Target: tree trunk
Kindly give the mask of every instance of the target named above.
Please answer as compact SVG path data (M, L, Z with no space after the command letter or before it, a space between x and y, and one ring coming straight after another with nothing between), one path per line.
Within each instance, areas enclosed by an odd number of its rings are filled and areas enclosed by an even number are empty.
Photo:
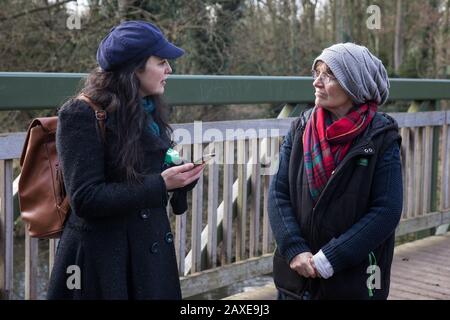
M337 43L345 41L344 40L344 29L343 12L343 0L339 0L334 2L335 14L335 21L336 25L335 30L335 39Z
M299 22L297 18L298 9L297 7L296 0L291 0L292 14L291 13L290 26L291 31L290 34L290 51L291 69L293 75L298 75L299 71L299 56L300 52L299 47L299 41L298 41L300 33L300 29Z
M394 66L395 74L398 75L400 67L403 61L403 50L404 52L403 43L403 17L402 0L397 0L396 19L395 29L394 52Z
M450 0L446 0L443 4L445 7L445 12L443 12L443 23L440 32L440 37L438 47L436 67L437 65L437 76L440 78L445 78L448 74L447 68L450 68L448 64L450 60L448 56L449 36L449 27L450 21L449 17L450 5Z
M117 0L118 9L117 14L117 18L122 22L126 20L128 8L130 5L132 1L133 0Z

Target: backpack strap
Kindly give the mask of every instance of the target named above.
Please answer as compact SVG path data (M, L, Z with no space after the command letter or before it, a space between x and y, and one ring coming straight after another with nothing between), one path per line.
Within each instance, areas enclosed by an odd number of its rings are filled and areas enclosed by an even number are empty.
M94 104L90 98L83 94L81 94L76 97L76 99L84 101L94 110L96 119L97 119L100 129L103 142L107 141L106 140L105 133L106 129L105 128L105 124L107 117L107 112L99 107L98 105Z
M30 140L31 132L34 127L39 126L41 127L43 131L49 134L54 134L56 133L57 117L40 117L42 118L37 118L33 119L29 126L27 130L26 137L24 142L20 160L20 166L22 166L24 161L25 156L27 152L29 140Z

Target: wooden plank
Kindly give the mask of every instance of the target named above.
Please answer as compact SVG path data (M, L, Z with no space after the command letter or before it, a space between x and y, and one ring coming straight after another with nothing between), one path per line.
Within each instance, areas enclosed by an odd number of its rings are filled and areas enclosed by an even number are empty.
M236 135L239 135L238 139L252 139L265 134L269 137L286 135L294 118L283 118L279 119L265 119L234 121L205 122L201 124L201 128L203 136L209 137L207 142L211 142L211 138L214 137L214 141L236 140ZM450 121L447 117L445 111L434 111L432 112L400 113L389 113L398 123L400 128L405 127L430 126L438 126ZM19 133L10 133L0 134L0 159L16 159L20 157L25 137L25 132ZM186 124L172 124L174 131L174 137L176 142L187 135L194 138L194 130L195 126L193 122ZM193 140L185 139L179 144L192 144ZM209 136L208 132L216 132ZM230 130L228 136L226 130Z
M432 150L433 142L433 127L428 126L423 129L425 131L423 136L424 154L423 170L424 172L423 181L422 204L422 212L425 214L431 211L431 206L432 170L433 159L432 158L433 154Z
M184 275L184 261L186 253L186 244L187 218L185 213L181 215L177 215L175 219L175 243L176 255L179 273Z
M423 164L422 160L423 156L422 137L422 128L414 128L414 139L415 143L414 154L414 183L415 187L414 202L414 216L418 216L422 214L422 196L423 188L423 168L422 164Z
M400 262L396 258L393 262L391 273L391 281L395 281L396 274L401 273L407 275L411 277L422 278L426 279L430 283L434 283L443 284L443 286L448 286L449 278L449 272L446 270L438 270L432 266L425 266L418 264L413 263L409 264L405 264ZM428 276L423 277L425 273Z
M409 128L404 128L400 129L402 139L401 152L400 151L401 157L402 170L403 190L403 202L402 219L408 218L408 208L409 202L408 204L409 192L408 194L409 175L407 174L408 166L409 159L408 154L410 146L409 139L410 139L409 132Z
M270 235L272 232L270 226L270 224L268 214L268 202L269 190L270 180L271 176L267 175L263 176L263 194L264 198L263 211L263 227L262 252L263 254L268 253L271 251L271 245L270 247L271 241Z
M286 135L290 127L291 123L296 118L285 118L283 119L265 119L251 120L229 121L203 122L180 124L175 124L171 125L174 130L174 139L177 143L184 144L191 144L193 141L185 138L186 136L195 137L199 139L202 138L203 142L207 143L212 142L231 141L257 138L261 136L263 137L282 136ZM194 141L196 143L199 141Z
M401 245L401 250L396 248L397 252L402 254L410 252L412 249L417 250L426 250L431 247L433 250L437 250L440 252L433 252L436 254L450 257L450 248L447 243L450 239L445 239L444 234L438 237L431 236L421 239L421 241L414 241L406 243ZM443 242L445 244L443 248L440 247Z
M175 221L175 246L178 268L180 274L184 274L185 268L186 243L187 223L187 213L176 216ZM191 150L191 145L177 145L174 149L180 152L180 156L187 161L192 161ZM188 197L192 197L192 193L188 193Z
M226 264L231 263L232 255L232 243L233 239L232 230L233 206L233 176L234 154L234 141L226 141L224 144L225 149L224 158L225 164L224 162L223 196L224 209L223 214L223 225L222 223L223 233L222 248L221 259L222 265Z
M430 255L420 255L417 253L417 259L414 255L415 261L407 261L407 263L400 264L408 273L410 269L423 270L421 274L426 274L431 273L442 276L446 276L447 278L450 273L450 269L449 267L438 262L433 265L425 260L430 260L433 255L429 254ZM397 260L396 262L398 265L399 263ZM411 260L413 258L411 255Z
M408 257L412 259L406 259L416 261L419 254L431 254L436 256L435 258L437 262L441 259L450 260L450 248L449 250L450 239L440 238L435 238L431 236L420 240L426 240L430 239L435 241L414 241L401 245L401 250L396 250L397 255L403 257ZM434 268L436 267L433 259L424 261ZM443 264L448 267L449 263Z
M25 300L35 300L37 299L38 263L38 239L30 237L27 229L25 235Z
M13 211L13 192L12 188L13 180L13 160L0 160L0 299L11 299L13 288Z
M395 287L392 283L389 295L388 300L433 300L432 298L417 296L416 292L414 290L410 291L404 291L400 288Z
M53 269L54 264L55 260L55 257L57 249L59 243L59 239L50 239L48 240L49 256L49 272L48 274L50 279L52 269Z
M401 253L406 250L407 251L412 246L414 246L414 248L420 248L433 247L433 248L437 246L439 247L442 243L447 244L450 240L450 232L443 235L437 236L431 236L418 240L411 242L406 243L396 247L395 250L396 253ZM447 246L444 251L445 253L449 253L450 246Z
M262 254L269 253L270 249L270 243L271 239L270 237L271 231L268 213L268 204L269 188L271 177L271 175L265 174L262 179L263 179L263 225L262 248ZM261 152L267 155L272 155L273 153L272 147L273 147L272 141L277 138L269 138L264 140L262 148L265 151ZM271 159L264 162L265 166L273 165L272 161L276 161L271 157L265 157Z
M238 180L238 188L237 211L236 221L237 225L236 236L236 261L240 261L245 257L247 224L247 173L246 169L248 160L248 145L247 140L238 140L237 142Z
M250 139L250 147L252 163L251 191L252 196L251 200L250 221L250 229L249 256L252 257L256 256L258 254L259 244L260 213L261 180L260 173L260 164L259 143L258 139Z
M278 171L279 167L280 149L281 137L273 137L275 138L271 138L271 167L269 176L270 176L269 186L274 176ZM268 235L268 239L270 246L268 250L273 251L275 243L272 231L270 227L270 231Z
M409 147L407 151L406 157L406 161L408 181L408 199L407 197L408 205L407 204L408 211L407 215L409 219L410 218L414 217L415 209L414 210L415 189L419 187L415 183L414 159L416 142L415 137L415 131L419 129L415 128L408 128L409 134Z
M443 125L446 121L446 116L445 111L431 111L427 112L420 112L398 113L389 113L389 115L393 117L397 122L400 128L405 127L412 127L435 126L439 126Z
M441 225L441 224L450 223L450 211L446 211L442 212L433 212L428 214L424 216L420 216L403 220L400 223L396 230L396 236L399 236L413 232L427 229Z
M208 206L207 210L208 218L208 241L207 245L208 267L211 268L215 268L217 265L217 209L218 205L219 183L219 167L217 159L219 158L221 151L221 147L220 143L210 143L208 151L210 153L215 153L216 157L209 163L208 168Z
M13 159L19 158L22 152L22 148L25 140L26 134L24 131L19 133L0 133L0 160Z
M446 255L445 256L441 256L437 249L433 247L426 248L413 248L409 250L409 255L407 251L403 252L403 255L409 256L408 266L410 267L413 265L420 265L424 268L428 268L431 270L440 270L450 275L450 268L449 264L450 260L450 256Z
M201 270L201 239L202 223L203 201L203 174L199 179L196 186L192 191L192 207L191 246L193 254L192 255L192 272L197 272ZM193 145L193 161L202 157L203 152L202 143L197 143Z
M272 272L272 254L267 254L254 258L245 260L213 269L207 270L196 274L180 278L181 284L182 296L185 298L225 286L248 279Z
M246 290L244 291L222 299L223 300L276 300L277 298L278 293L274 283L270 283L261 287L252 289L250 290Z
M422 294L426 296L432 297L436 299L442 300L446 300L450 299L450 290L443 288L443 287L428 283L424 281L420 278L415 278L405 275L405 273L399 273L395 275L395 283L398 285L402 285L418 291Z
M397 254L397 258L393 260L392 274L399 273L403 273L408 274L412 276L418 277L423 277L424 274L428 274L427 275L426 279L431 282L438 283L443 282L448 284L449 280L449 271L446 269L437 269L434 265L428 264L418 263L415 261L404 261L414 256L415 252L412 252L411 255L401 255ZM421 259L428 259L430 258L422 256ZM435 264L441 264L441 261L436 261ZM399 258L400 256L403 257L401 261ZM445 263L449 263L448 258Z
M416 285L410 281L406 281L401 279L402 278L397 278L394 285L395 285L396 289L400 291L405 291L409 293L409 294L413 294L415 295L415 299L427 299L440 300L444 300L448 299L445 294L441 294L436 292L433 292L429 291L430 287L424 286Z
M443 126L442 133L442 140L441 149L442 165L441 169L442 175L441 175L440 198L440 207L441 211L450 208L450 185L449 187L450 181L450 135L449 124ZM450 121L450 111L447 115Z

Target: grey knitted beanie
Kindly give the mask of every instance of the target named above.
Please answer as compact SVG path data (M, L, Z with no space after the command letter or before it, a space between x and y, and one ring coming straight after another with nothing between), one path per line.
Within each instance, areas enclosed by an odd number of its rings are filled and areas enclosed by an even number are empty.
M390 86L386 70L381 61L371 53L366 47L357 45L353 43L339 43L327 48L314 60L312 67L314 71L317 62L322 61L326 63L337 79L342 88L346 91L354 102L358 104L362 104L370 101L374 101L379 105L384 104L388 98Z

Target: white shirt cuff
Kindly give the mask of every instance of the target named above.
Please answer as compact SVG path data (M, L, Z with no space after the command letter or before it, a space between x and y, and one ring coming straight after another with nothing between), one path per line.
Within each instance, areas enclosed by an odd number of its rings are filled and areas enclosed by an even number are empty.
M316 253L313 257L315 266L317 270L322 278L327 279L331 277L334 273L333 267L332 266L322 251L321 249L320 251Z

